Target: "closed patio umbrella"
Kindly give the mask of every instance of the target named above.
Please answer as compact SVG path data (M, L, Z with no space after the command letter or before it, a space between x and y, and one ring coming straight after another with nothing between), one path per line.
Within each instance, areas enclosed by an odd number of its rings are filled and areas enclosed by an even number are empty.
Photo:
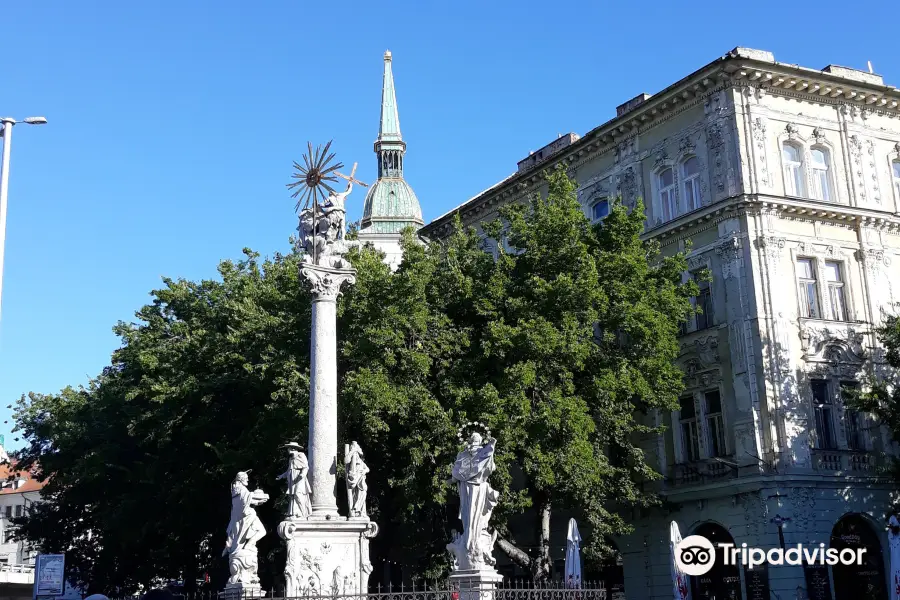
M890 562L890 580L891 600L900 600L900 522L895 515L891 515L889 522L889 531L888 536L889 540Z
M565 583L566 587L580 588L582 574L580 552L580 546L582 539L578 530L577 523L573 517L568 524L565 565Z
M687 577L682 571L676 560L676 549L682 538L679 528L676 522L672 521L670 525L670 566L672 579L674 600L686 600L688 596Z

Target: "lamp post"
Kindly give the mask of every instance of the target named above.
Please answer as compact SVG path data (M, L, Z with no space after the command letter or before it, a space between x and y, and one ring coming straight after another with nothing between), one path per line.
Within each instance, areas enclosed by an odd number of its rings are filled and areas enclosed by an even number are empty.
M3 274L6 227L9 172L11 141L13 126L17 123L15 119L8 117L1 117L3 145L2 154L2 166L0 166L0 307L2 307ZM39 125L48 123L45 117L27 117L21 122L31 125Z
M777 526L778 530L779 537L779 541L781 549L785 549L785 542L783 530L784 524L791 521L791 518L782 517L779 513L770 521Z

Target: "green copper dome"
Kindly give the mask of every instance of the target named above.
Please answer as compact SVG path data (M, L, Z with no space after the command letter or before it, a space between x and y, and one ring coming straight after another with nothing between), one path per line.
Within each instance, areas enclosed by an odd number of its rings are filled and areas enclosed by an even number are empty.
M406 145L401 136L398 110L392 72L392 56L388 50L384 56L384 73L379 134L374 146L378 159L378 179L369 190L366 196L361 224L361 229L376 233L398 233L408 225L418 229L424 225L421 209L418 199L413 191L403 178L403 167Z
M411 187L401 178L379 178L369 190L365 200L362 223L362 227L372 227L374 233L399 233L404 227L411 226L418 228L424 225L420 204Z

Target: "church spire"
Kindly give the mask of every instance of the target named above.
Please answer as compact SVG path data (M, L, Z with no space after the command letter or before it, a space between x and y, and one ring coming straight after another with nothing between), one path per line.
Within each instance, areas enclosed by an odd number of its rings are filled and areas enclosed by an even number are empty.
M379 132L374 147L378 162L378 179L367 191L358 239L363 243L370 243L386 254L385 260L393 269L399 265L402 258L401 232L408 227L418 230L424 225L421 208L417 197L404 178L403 168L406 146L401 137L397 104L392 69L392 56L389 50L384 53L384 71Z
M379 164L378 177L403 178L403 156L405 152L406 146L402 139L392 70L392 56L389 50L384 53L384 69L380 124L378 137L375 143L375 151L378 156Z
M392 71L392 56L389 50L384 53L384 68L381 113L381 117L378 141L383 142L402 142L396 97Z

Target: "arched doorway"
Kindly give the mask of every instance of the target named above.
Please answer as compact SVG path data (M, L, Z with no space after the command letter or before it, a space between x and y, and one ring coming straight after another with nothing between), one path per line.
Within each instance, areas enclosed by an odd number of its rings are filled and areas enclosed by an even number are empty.
M697 528L693 535L701 535L711 541L716 548L716 558L713 568L706 574L690 578L692 600L742 600L743 596L741 592L740 574L737 565L725 565L725 549L717 547L721 543L734 544L733 538L725 528L715 523L704 523Z
M838 520L831 533L830 547L840 550L848 548L855 549L865 548L863 565L836 565L832 567L835 595L835 600L857 600L863 598L867 600L884 600L888 598L881 543L877 533L861 514L849 514Z

